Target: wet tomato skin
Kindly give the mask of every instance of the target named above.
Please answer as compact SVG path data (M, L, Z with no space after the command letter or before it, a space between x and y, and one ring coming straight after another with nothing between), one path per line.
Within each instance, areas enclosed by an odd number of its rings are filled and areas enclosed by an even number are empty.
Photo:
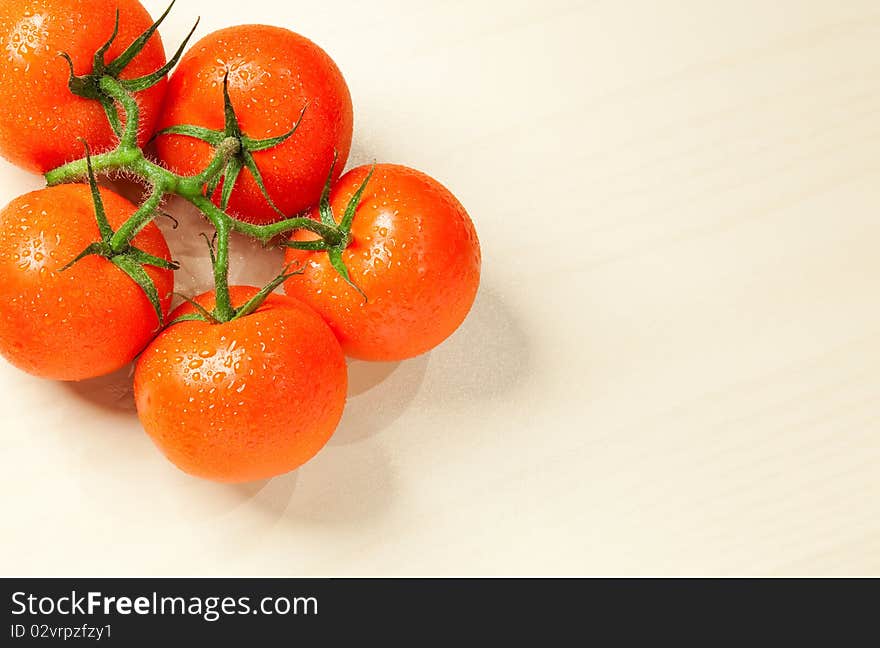
M99 102L73 95L68 88L69 66L58 54L64 52L71 56L77 76L92 73L94 54L113 33L116 8L120 12L119 34L104 59L109 63L152 25L152 18L138 0L0 0L0 154L14 164L30 171L44 173L65 163L83 156L83 138L95 153L110 149L117 140ZM168 83L164 79L156 85L136 95L141 111L139 132L141 145L145 145L154 131ZM123 79L144 76L161 68L166 62L163 44L157 32L150 40L145 48L120 75Z
M162 452L178 467L191 475L219 482L238 483L267 479L294 470L312 458L326 444L340 421L346 399L347 367L337 340L320 317L300 302L282 295L271 295L255 313L230 323L180 322L168 327L141 356L135 372L135 397L142 425ZM256 288L234 286L231 290L233 305L240 306L257 292ZM209 310L215 305L213 292L196 299ZM171 320L196 310L188 303L171 314Z
M152 305L139 286L107 259L95 256L86 257L64 272L59 270L100 238L89 186L77 184L44 189L19 197L0 212L0 353L14 365L35 376L64 381L78 381L108 374L129 364L157 333L159 322ZM111 227L118 228L137 210L133 204L109 190L101 189L101 195ZM170 260L170 255L164 236L154 224L149 224L133 241L134 245L155 256ZM148 267L147 271L156 285L165 313L170 306L174 280L172 271Z
M337 65L319 46L306 38L283 28L259 25L244 25L224 29L208 35L189 50L172 76L160 127L189 124L221 131L224 126L223 78L227 73L230 97L244 134L254 139L277 137L289 131L306 108L301 124L293 136L278 147L252 153L269 193L279 210L292 217L317 203L333 162L334 150L338 152L339 162L334 173L334 181L344 166L351 148L353 125L353 110L349 89ZM157 140L157 151L164 164L178 173L192 175L202 170L211 160L214 151L210 145L200 140L179 135L162 135ZM283 219L266 201L249 170L243 170L232 194L228 211L242 219L259 225Z
M341 279L330 264L327 253L288 249L287 263L305 266L305 273L286 282L285 292L311 306L328 322L348 355L362 360L397 361L415 357L437 347L461 325L473 305L480 284L481 248L473 223L461 203L439 182L416 170L398 165L382 164L377 167L354 217L351 244L342 255L353 281L365 292L368 301ZM338 220L371 168L366 166L351 170L338 181L331 194L331 205ZM314 240L314 235L302 230L294 234L294 240Z

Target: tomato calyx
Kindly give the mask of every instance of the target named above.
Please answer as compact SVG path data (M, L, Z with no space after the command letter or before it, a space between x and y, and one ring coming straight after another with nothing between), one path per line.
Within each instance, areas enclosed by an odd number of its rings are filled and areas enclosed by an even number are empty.
M343 280L363 297L365 304L369 298L364 292L352 279L343 257L343 253L353 242L351 231L356 212L361 203L364 194L375 172L375 163L372 168L347 205L341 221L337 223L330 202L330 195L334 171L338 161L338 152L334 152L334 157L328 177L323 190L319 205L319 215L323 224L337 233L337 238L325 236L321 239L314 241L300 241L288 240L281 244L285 247L299 250L327 252L330 263Z
M107 259L123 272L138 285L150 302L157 316L160 327L164 325L164 316L159 295L155 283L146 270L146 265L168 270L176 270L180 267L178 263L154 256L132 245L130 241L136 232L152 220L156 205L152 195L118 231L114 231L109 223L91 163L91 158L86 144L89 183L95 210L95 214L101 240L90 244L77 257L60 269L63 273L88 256L97 256Z
M224 110L225 122L223 130L212 130L204 127L192 125L179 125L170 127L158 132L156 136L169 135L180 135L204 141L217 149L222 143L231 139L237 141L239 145L237 152L229 158L222 170L211 178L207 184L205 196L213 199L222 180L223 184L219 204L224 211L228 209L232 194L240 175L245 168L249 171L268 204L276 213L286 218L285 214L278 208L269 194L258 166L254 158L253 153L272 149L284 143L294 135L301 124L308 106L304 105L297 120L289 131L279 136L262 139L251 138L243 132L229 94L228 70L223 79Z
M217 325L235 321L249 316L256 312L271 294L290 278L304 273L304 266L291 271L288 265L283 272L265 286L255 295L244 304L238 307L233 307L230 312L224 312L219 299L215 299L215 307L210 311L196 301L184 295L175 293L197 311L183 315L169 323L169 327L179 323L197 321ZM208 240L210 256L213 264L217 263L213 240Z
M119 34L119 9L116 10L115 24L113 32L109 38L94 54L92 70L90 74L79 76L75 74L73 61L67 52L58 53L68 64L70 72L68 87L74 95L100 102L116 135L121 137L123 129L115 101L101 88L101 79L106 76L115 79L127 92L134 93L148 89L163 80L181 58L186 47L199 23L199 19L171 59L162 68L150 74L134 79L120 79L119 76L140 53L171 11L177 0L173 0L165 12L142 34L111 62L105 60L106 55Z

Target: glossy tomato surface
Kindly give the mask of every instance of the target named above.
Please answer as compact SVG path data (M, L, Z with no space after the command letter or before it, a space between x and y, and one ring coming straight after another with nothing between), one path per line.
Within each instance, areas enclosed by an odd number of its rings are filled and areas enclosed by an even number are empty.
M342 255L352 279L366 294L368 301L339 277L325 252L309 252L290 249L287 253L287 263L306 265L305 274L290 279L285 285L286 293L301 300L316 310L332 327L348 356L367 360L392 361L407 359L429 351L449 337L462 323L473 305L480 282L481 248L473 223L462 205L444 186L423 173L403 166L382 164L378 165L355 214L352 231L353 241ZM370 167L359 167L342 177L331 193L331 205L338 221L347 205L368 174ZM295 240L308 240L316 237L301 230L294 235Z
M180 322L168 327L141 356L135 373L135 395L140 420L153 441L174 464L191 475L221 482L244 482L265 479L294 470L314 456L326 444L340 421L346 399L347 369L338 341L318 315L296 300L280 295L271 295L254 314L228 323ZM241 306L257 293L257 288L236 287L231 290L234 305ZM209 310L215 306L213 292L198 298L198 302ZM172 320L196 310L188 303L171 315Z
M84 258L65 272L60 270L100 237L89 187L85 185L65 185L34 192L18 198L0 212L0 353L17 367L39 377L68 381L88 379L111 373L131 362L158 332L159 323L153 307L141 288L107 259L94 256ZM101 190L102 198L110 225L116 229L136 211L133 204L109 190ZM170 254L163 235L154 224L149 224L133 241L134 245L155 256L170 260ZM165 312L169 309L173 288L172 271L148 267L147 271L155 283Z
M243 133L254 140L277 137L289 131L306 108L301 124L293 136L277 147L253 154L270 196L282 212L293 216L317 203L331 168L335 149L340 159L337 169L343 168L351 147L353 123L352 104L348 87L333 60L318 46L302 36L282 28L257 25L246 25L221 30L207 36L192 47L170 79L168 95L161 123L162 128L186 124L222 131L224 124L223 78L228 73L229 94ZM213 155L212 146L200 140L180 135L163 135L157 139L157 152L167 166L180 174L193 175L206 168ZM282 218L268 204L250 172L244 170L231 196L230 211L239 218L255 223L269 223Z
M119 34L105 57L109 63L151 26L153 20L138 0L0 0L0 155L22 168L39 173L44 173L69 161L83 157L83 138L96 153L113 147L116 138L99 102L73 95L68 88L69 67L59 53L64 52L71 56L77 76L92 73L94 54L113 33L116 9L120 13ZM144 145L153 133L167 85L163 79L159 84L138 94L137 100L141 108L140 143ZM163 45L157 32L122 74L120 78L135 78L149 74L161 68L166 61Z

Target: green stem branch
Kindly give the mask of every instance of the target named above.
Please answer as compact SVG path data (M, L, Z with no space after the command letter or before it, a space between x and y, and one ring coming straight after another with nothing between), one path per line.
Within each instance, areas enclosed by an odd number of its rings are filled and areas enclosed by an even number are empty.
M88 176L87 161L83 158L66 164L50 171L44 175L48 186L55 186L80 181ZM116 149L109 152L96 155L92 157L92 165L96 174L121 168L131 165L137 157L138 149L134 153L130 150Z
M134 237L144 229L156 216L156 212L165 194L164 188L160 185L156 185L148 197L134 215L123 224L110 240L111 250L115 253L121 252L127 248Z
M215 299L215 317L220 321L230 321L235 315L235 311L231 301L228 282L229 260L230 217L217 207L209 199L199 195L189 200L207 217L214 227L217 233L217 238L214 265Z
M230 137L222 141L216 149L214 157L208 167L201 173L193 177L192 180L202 186L209 184L219 176L223 172L229 161L239 153L241 149L241 143L238 138Z
M140 119L140 109L134 96L125 90L118 80L110 76L103 76L100 81L100 89L122 106L126 116L125 128L120 139L120 148L138 148L138 134Z
M306 217L296 217L268 225L254 225L235 218L217 206L205 194L207 188L225 173L231 161L243 151L240 137L229 137L219 142L210 164L200 173L193 176L178 175L147 159L138 143L140 109L134 96L113 76L102 76L99 83L100 91L121 106L125 114L125 125L116 149L91 157L91 164L95 173L123 170L137 176L150 187L150 194L134 215L115 232L109 242L110 252L118 254L128 249L133 238L155 218L159 206L165 195L172 194L179 196L191 203L210 221L217 233L216 251L213 266L216 301L213 317L221 323L236 318L236 311L231 301L228 281L230 234L235 231L267 243L277 236L302 229L315 233L327 247L341 248L348 244L348 233L333 222L323 222ZM64 165L47 173L45 177L49 186L81 181L88 176L88 161L84 158Z
M345 236L336 228L307 217L298 217L267 225L255 225L232 218L232 227L235 231L259 240L265 243L280 235L297 230L307 230L321 237L329 245L339 245Z

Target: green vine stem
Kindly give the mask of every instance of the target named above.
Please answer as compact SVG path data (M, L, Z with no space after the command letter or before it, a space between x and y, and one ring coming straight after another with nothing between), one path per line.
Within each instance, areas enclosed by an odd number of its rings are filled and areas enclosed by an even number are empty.
M126 91L118 80L110 76L104 76L100 79L99 87L107 95L122 106L126 116L126 124L120 139L120 148L135 149L139 150L138 145L138 132L140 117L140 110L136 100L133 95Z
M228 282L230 233L234 231L267 243L279 236L298 230L308 230L320 237L319 244L324 248L337 247L348 241L348 234L336 226L303 216L286 219L270 225L256 225L239 220L217 206L205 194L205 188L223 173L228 161L240 152L241 144L237 138L231 137L225 139L217 146L212 161L202 172L194 176L180 176L147 159L137 141L137 131L140 112L136 99L115 79L108 76L100 79L100 87L111 98L121 106L125 114L125 127L116 149L91 157L91 166L96 173L124 170L139 177L151 189L148 197L134 215L116 231L109 243L112 252L117 253L126 249L134 237L157 216L157 209L166 195L176 195L191 203L205 216L217 232L216 251L214 259L214 276L216 299L216 311L212 316L221 323L235 318L237 314L230 300ZM80 181L89 174L89 161L84 158L64 165L47 173L45 178L49 186Z
M134 237L141 231L155 218L155 214L164 196L162 192L154 187L153 191L133 216L123 224L110 240L110 248L112 252L117 253L121 252L126 249Z
M147 159L138 142L140 109L135 95L156 83L169 73L180 57L195 27L168 63L152 74L133 80L120 79L119 75L136 56L169 13L170 8L114 61L107 63L103 58L118 35L119 13L113 34L95 55L92 74L81 77L75 76L73 63L69 56L62 54L70 66L69 89L76 95L100 102L119 141L115 149L92 156L86 146L86 156L48 172L44 177L50 186L87 180L92 188L95 205L103 240L91 245L69 265L88 255L97 254L108 258L135 279L151 299L162 322L162 316L154 287L141 266L148 265L173 268L177 266L150 256L132 246L133 238L158 216L160 205L166 196L175 195L191 203L211 224L216 231L215 241L211 246L216 302L214 313L202 312L186 316L212 322L227 322L254 312L270 292L302 269L291 273L288 268L247 304L237 308L231 302L228 282L230 235L235 232L254 238L266 244L280 236L298 230L307 230L320 237L313 241L289 241L284 245L328 253L333 265L343 278L355 288L342 261L342 253L350 244L352 219L369 176L337 224L329 205L330 184L336 164L335 158L321 199L320 220L299 215L268 225L256 225L237 219L226 211L233 184L241 171L246 168L252 173L268 203L277 210L264 185L252 153L270 149L283 143L296 132L308 107L304 106L299 118L286 134L262 140L253 139L242 131L228 90L228 76L224 78L223 89L226 125L222 131L212 131L192 125L175 126L161 133L173 133L203 139L214 147L214 156L204 170L192 176L178 175ZM123 171L140 179L148 189L147 197L134 214L114 233L107 224L93 174ZM219 208L211 198L222 179L225 185ZM124 114L124 126L119 116L119 107Z
M112 77L104 77L101 81L102 88L123 107L126 115L126 129L115 150L91 157L91 164L96 173L116 171L122 169L132 172L154 188L154 193L177 195L193 204L203 212L206 208L230 221L231 229L262 241L267 242L280 235L299 229L307 229L327 240L328 245L337 245L345 235L336 228L306 217L295 217L269 225L254 225L237 219L215 206L204 194L205 186L222 172L228 159L238 153L240 143L234 138L228 138L217 147L214 157L208 167L196 176L180 176L147 159L137 143L137 125L139 121L139 106L132 96ZM87 176L88 170L86 158L69 163L48 172L45 176L48 185L53 186L79 181Z

